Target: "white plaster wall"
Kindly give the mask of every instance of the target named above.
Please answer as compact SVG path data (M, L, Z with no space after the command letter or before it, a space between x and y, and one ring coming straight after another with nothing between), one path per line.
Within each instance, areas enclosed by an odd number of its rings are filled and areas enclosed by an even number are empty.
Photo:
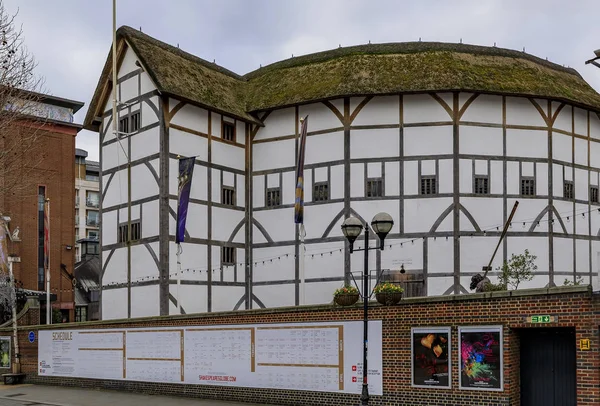
M460 193L473 193L473 183L472 162L471 160L461 159L459 161L459 183ZM453 176L453 173L450 173L450 176Z
M428 286L428 295L431 296L442 295L449 287L453 286L454 282L453 277L437 277L433 278L429 277L427 282Z
M343 208L343 203L331 203L329 204L322 204L310 206L305 206L304 221L306 233L306 238L321 238L325 232L327 227L335 217ZM293 214L289 221L293 223Z
M305 165L338 160L343 160L344 156L344 144L343 131L338 132L307 137L306 146Z
M145 164L140 164L138 165L133 165L131 168L132 185L131 186L131 196L132 200L136 200L158 195L159 191L157 181L151 172ZM125 200L127 199L127 195L125 195Z
M588 211L588 206L584 204L576 204L575 207L576 213L578 213L577 224L577 234L582 235L589 235L589 225L587 217L589 216ZM600 215L597 211L590 214L597 216ZM585 217L580 213L585 213Z
M131 160L134 161L150 155L158 154L160 150L159 128L156 127L151 129L138 133L131 137ZM124 147L127 148L125 140Z
M400 162L386 162L385 165L385 196L396 196L400 195Z
M265 206L265 180L263 175L259 175L257 176L253 176L253 206L256 208ZM295 191L292 195L292 204L295 195ZM284 185L286 178L284 175ZM292 184L294 184L295 180L292 180ZM284 195L287 192L283 191ZM288 183L286 186L290 184Z
M498 237L461 237L460 242L460 265L461 273L471 272L478 273L482 273L482 267L488 265L494 251L498 242ZM500 248L492 263L493 272L502 265L502 252ZM469 290L468 282L464 287ZM450 270L452 272L451 262L449 260Z
M140 75L141 83L141 93L144 94L155 90L156 88L149 76L144 70Z
M502 97L493 95L479 95L466 110L461 117L461 121L482 122L496 124L502 124ZM460 93L459 98L460 108L463 108L464 104L472 94L468 93ZM461 127L461 136L464 127Z
M190 192L190 197L193 199L199 199L204 201L208 201L208 168L204 166L199 165L195 165L193 171L192 184Z
M575 133L579 135L588 136L588 131L587 129L588 125L587 111L576 107L575 106L573 115L574 117Z
M207 311L208 300L207 295L208 290L206 286L190 285L181 285L182 307L185 310L186 314L203 313ZM169 302L169 314L177 314L177 310L175 306L172 302ZM176 286L170 285L171 292L176 299Z
M101 303L102 307L102 319L105 320L122 319L127 318L127 290L125 287L120 289L115 289L103 290Z
M263 248L257 248L253 249L253 281L257 282L291 280L295 279L295 249L294 245Z
M331 179L329 187L330 189L330 195L331 199L342 199L344 196L344 165L331 166ZM386 178L386 193L388 189L387 179L389 178ZM292 188L288 188L290 192L294 189ZM289 191L288 190L285 191L284 194ZM285 178L284 180L284 186L285 184Z
M135 76L130 78L119 83L120 101L123 102L133 99L139 95L138 86L138 80L137 76Z
M599 270L600 262L600 242L596 241L592 241L592 271L593 275L592 278L592 286L595 291L600 288L600 268ZM589 280L587 277L585 280Z
M332 303L333 299L333 292L338 288L343 286L343 284L340 280L340 282L311 282L306 283L305 292L305 304L323 304Z
M535 107L527 98L519 97L506 97L506 116L507 124L512 125L547 126L543 118ZM547 103L545 102L539 104L543 111L547 114Z
M399 124L399 115L400 109L399 96L378 96L370 100L362 109L353 121L352 125L370 125Z
M538 267L537 272L549 272L548 237L516 237L508 240L507 247L508 259L510 259L512 254L523 254L526 248L530 254L537 256L535 262ZM542 276L540 281L536 281L536 287L543 287L548 281L548 276Z
M275 209L255 212L254 217L263 226L274 241L287 241L295 239L294 208L283 208L279 209Z
M102 284L105 285L112 283L122 283L127 281L127 248L117 248L107 263L109 251L104 251L102 256L103 262L103 266L105 269L102 279Z
M589 118L590 124L590 137L593 139L600 140L600 118L597 113L590 112Z
M361 162L356 164L350 164L350 193L351 197L364 197L365 191L364 166Z
M257 171L280 168L291 167L295 167L296 164L295 159L295 140L291 139L274 142L261 143L253 145L253 170Z
M576 269L577 273L584 275L589 275L590 264L589 255L589 242L582 240L576 240Z
M532 130L528 130L506 129L507 156L522 157L544 158L547 157L547 132Z
M544 163L536 163L536 187L539 195L549 195L548 178L548 165Z
M569 106L564 106L558 114L554 122L553 127L561 130L571 132L572 130L572 108ZM554 115L560 104L553 101L552 106L552 112Z
M142 238L146 238L160 235L159 234L159 200L154 200L143 204L143 211L141 228L142 234ZM116 228L114 232L116 243Z
M490 166L491 171L489 180L490 184L490 193L495 194L499 194L503 193L504 178L503 171L503 162L493 161Z
M575 177L574 181L575 189L575 198L579 200L583 200L587 201L588 199L589 190L588 175L588 171L579 169L575 169Z
M357 201L351 202L351 208L355 210L366 222L370 224L374 216L378 213L385 212L391 215L394 221L394 224L390 232L392 234L400 232L399 213L399 202L396 200L369 200L367 201Z
M404 103L403 107L404 119L404 123L438 122L439 121L450 121L451 118L444 108L432 97L426 94L418 94L414 95L403 95ZM452 104L449 105L452 109Z
M232 169L245 170L245 149L220 142L214 142L211 144L212 150L212 162L215 164L222 165Z
M503 141L502 136L503 132L502 128L477 127L473 126L466 126L460 126L459 139L459 153L464 154L482 155L503 156Z
M221 138L222 114L216 114L218 113L211 112L211 134L212 136L217 138Z
M243 175L235 174L236 182L236 206L243 207L247 206L246 205L245 200L245 178Z
M293 135L295 134L295 108L284 108L286 109L273 110L264 121L265 126L260 128L257 132L254 140L261 140L284 136ZM309 122L312 126L312 120L310 117Z
M127 46L124 57L118 70L118 79L133 71L140 69L139 67L135 65L136 59L137 61L137 56L131 47Z
M188 104L187 104L179 110L171 119L171 123L206 134L208 134L208 111L204 109Z
M208 141L206 138L171 128L169 130L169 153L180 155L183 157L196 156L198 160L204 161L208 161ZM212 143L213 147L219 143Z
M117 243L117 210L109 212L102 212L102 221L101 246L109 245Z
M213 207L212 210L213 215L212 228L212 236L214 240L221 241L228 241L234 229L244 218L244 211L236 211L217 207Z
M572 137L564 134L553 132L552 136L553 148L553 159L568 162L572 162Z
M452 154L453 150L453 131L452 126L433 126L431 127L410 127L404 129L404 153L406 156L419 155L446 154Z
M350 142L350 159L397 156L399 149L399 135L397 129L372 129L370 130L352 130Z
M107 208L123 203L127 202L127 176L125 170L122 170L115 173L111 182L106 188L106 193L103 200L102 205L103 208ZM103 185L107 185L109 175L103 175Z
M578 164L587 166L588 162L587 161L587 152L588 148L587 146L588 142L589 141L578 138L574 138L575 144L575 163Z
M286 285L264 286L257 286L253 287L253 292L257 298L263 302L265 306L270 307L292 306L295 305L295 284L284 284ZM252 308L258 308L255 302ZM307 291L307 294L313 294Z
M299 106L299 119L309 115L307 131L310 132L334 128L343 126L342 124L335 114L326 106L322 103L312 103L314 104L303 105Z
M343 277L344 273L344 253L339 251L344 247L343 241L318 244L306 244L305 261L305 279L315 279L329 277Z
M182 271L181 280L202 281L207 281L207 275L208 265L207 254L208 250L207 245L184 242L181 243L182 251L180 256L181 260L181 267ZM174 275L170 279L176 279L177 265L177 246L173 240L169 244L169 273ZM213 255L212 262L213 269L220 267L220 253L217 251L217 256ZM158 255L158 243L152 243L157 245L154 250ZM176 292L171 288L172 295L177 298ZM217 278L215 273L213 279Z
M553 239L554 247L554 272L573 272L573 242L572 238L563 238L557 237ZM558 285L562 285L565 278L565 276L556 276L554 282ZM541 252L536 255L542 254Z
M590 145L590 166L594 168L600 168L600 143L598 142L591 142Z
M503 226L503 205L502 198L490 198L478 197L466 198L462 197L459 201L463 206L473 217L482 230L491 229L493 231L497 231L495 227L499 226L501 231ZM461 229L472 229L471 223L466 217L462 217L462 210L461 213ZM509 214L512 206L506 208Z
M138 245L133 245L131 248L132 261L131 274L131 281L140 281L144 278L153 277L157 278L159 275L158 268L152 256L151 251L143 244ZM152 250L157 259L159 255L159 249L158 242L147 244Z
M449 206L452 202L452 198L437 198L435 199L426 198L422 199L415 199L405 200L404 204L405 212L404 220L405 222L405 232L409 233L414 232L428 232L431 228L437 219ZM452 219L452 213L450 213L448 218ZM448 230L437 229L440 231L446 231Z
M246 145L246 123L242 121L236 120L236 142L237 144Z
M212 310L215 312L222 311L233 310L236 304L239 300L245 293L245 287L227 286L212 286ZM244 305L243 302L239 309L244 309ZM255 305L253 306L256 308L259 306Z
M102 163L101 161L102 170L104 171L127 163L127 158L123 150L119 145L117 141L113 143L102 147ZM122 147L127 151L127 145L125 140Z
M188 206L188 213L186 223L186 228L191 238L199 238L206 239L208 236L207 232L208 226L207 220L208 218L208 210L206 205L202 204L198 204L190 202ZM177 200L171 200L171 206L177 214ZM169 222L173 222L173 229L169 232L174 235L175 233L175 219ZM213 209L213 221L216 220L214 208Z
M454 245L453 238L440 237L435 239L429 237L427 242L428 246L428 256L427 260L428 272L429 274L442 273L452 273L454 266L453 257L454 259ZM413 263L408 269L414 269L414 264ZM422 246L421 242L418 246ZM406 263L404 268L407 268Z
M438 186L438 193L453 193L453 160L445 160L443 159L439 161Z
M157 98L155 96L149 100L144 101L141 105L141 128L153 124L158 123L159 119L153 109L151 108L149 103L151 103L158 108L157 103L153 100Z

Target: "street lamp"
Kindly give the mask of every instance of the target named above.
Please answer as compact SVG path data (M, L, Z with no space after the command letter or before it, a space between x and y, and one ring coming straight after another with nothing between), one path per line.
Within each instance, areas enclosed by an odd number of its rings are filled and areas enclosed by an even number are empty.
M363 290L362 294L364 315L363 324L364 322L363 359L363 378L361 400L361 405L368 405L369 399L367 376L368 372L367 363L368 339L368 301L370 297L368 290L368 279L369 275L368 264L368 251L374 249L384 250L384 239L390 231L394 223L392 217L386 213L377 213L371 222L371 226L379 238L380 242L379 246L369 248L369 227L366 223L364 226L360 220L354 217L350 217L345 220L341 227L344 235L347 239L350 245L350 253L357 251L364 251L363 286ZM364 248L354 250L353 246L354 242L360 234L363 228L365 232Z

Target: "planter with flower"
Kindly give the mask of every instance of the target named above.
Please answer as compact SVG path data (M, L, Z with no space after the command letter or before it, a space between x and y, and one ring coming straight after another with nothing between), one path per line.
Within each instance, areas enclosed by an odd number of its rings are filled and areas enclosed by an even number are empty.
M334 292L334 300L336 304L344 306L349 306L355 304L359 298L359 294L358 289L350 285L345 286L338 289Z
M378 284L374 289L375 296L378 302L384 305L394 305L400 302L404 289L400 286L393 283L386 282Z

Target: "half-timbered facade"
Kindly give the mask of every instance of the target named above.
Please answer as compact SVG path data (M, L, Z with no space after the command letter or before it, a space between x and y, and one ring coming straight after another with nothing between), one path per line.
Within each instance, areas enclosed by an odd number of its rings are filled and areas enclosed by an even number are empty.
M118 137L112 132L110 58L105 66L84 125L100 133L101 179L102 310L104 319L176 313L178 300L186 313L331 302L331 293L362 268L362 255L350 256L339 225L351 214L367 221L380 211L388 212L396 221L383 251L373 255L369 267L374 271L404 269L424 280L423 293L430 295L466 293L472 276L488 264L515 201L520 204L493 264L494 270L512 254L528 250L537 257L535 278L523 286L544 287L579 279L597 285L600 250L600 96L574 71L520 52L458 44L420 43L369 45L346 48L289 59L241 76L124 26L118 32ZM177 157L196 156L180 275L176 264L175 223L177 208ZM305 173L305 204L306 252L301 252L293 211L299 118L309 115ZM306 298L300 298L300 263L305 260Z

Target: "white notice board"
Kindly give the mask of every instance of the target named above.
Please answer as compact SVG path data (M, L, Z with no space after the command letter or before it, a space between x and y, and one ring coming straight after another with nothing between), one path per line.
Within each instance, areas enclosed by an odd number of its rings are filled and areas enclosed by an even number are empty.
M38 348L39 375L107 379L213 385L352 393L361 394L363 342L363 322L343 322L267 324L159 328L39 331ZM368 381L370 394L382 395L382 321L369 321Z

